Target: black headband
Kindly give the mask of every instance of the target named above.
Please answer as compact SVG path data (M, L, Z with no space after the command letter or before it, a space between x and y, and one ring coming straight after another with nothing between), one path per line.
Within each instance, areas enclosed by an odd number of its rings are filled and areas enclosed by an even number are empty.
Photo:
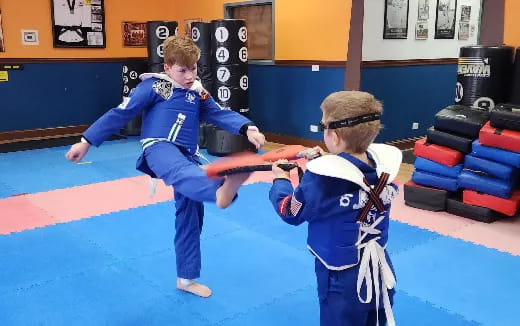
M336 129L346 127L351 127L363 123L378 120L382 117L380 113L371 113L369 114L361 115L359 116L331 122L326 127L321 121L319 124L319 129L322 131L326 129Z

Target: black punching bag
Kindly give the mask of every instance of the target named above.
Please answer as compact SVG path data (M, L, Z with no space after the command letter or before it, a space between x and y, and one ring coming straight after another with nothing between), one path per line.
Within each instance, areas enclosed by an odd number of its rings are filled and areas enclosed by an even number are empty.
M148 68L149 72L162 72L163 70L164 57L163 50L163 42L167 37L177 35L178 25L176 21L147 21L147 36L148 42L147 46L148 54Z
M200 50L200 57L198 61L197 60L198 75L203 86L206 90L211 91L213 86L213 72L211 48L211 24L206 22L193 22L191 25L191 38ZM199 126L198 144L200 148L207 149L207 131L209 126L205 121L200 121Z
M247 43L247 30L244 20L226 19L224 20L214 20L211 22L212 38L212 47L214 74L213 96L216 102L224 109L231 110L247 116L249 111L248 98L248 75L247 62L248 58ZM207 152L213 155L222 156L246 150L254 151L255 149L245 136L240 136L234 135L214 127L208 129L206 134L207 140Z
M480 108L489 110L499 103L509 102L511 80L513 64L513 47L505 46L482 46L478 45L461 47L458 62L458 73L455 102L458 104Z
M520 105L520 47L516 49L515 62L514 61L513 77L512 90L511 94L510 103L518 105Z
M126 103L127 99L140 82L139 76L143 73L147 72L148 68L147 62L142 60L141 61L135 60L137 61L130 61L123 64L122 72L123 82L123 101ZM141 129L141 125L142 119L140 114L139 116L135 118L130 121L121 129L121 133L128 136L136 136L140 135Z
M195 22L191 24L191 33L192 39L197 46L200 50L200 57L197 62L198 70L198 75L204 88L210 91L212 90L213 76L212 58L211 49L211 24L204 22Z
M247 41L247 30L244 20L227 19L225 20L212 20L213 44L213 61L215 69L215 73L213 93L215 99L223 108L233 110L247 116L249 111L248 98L248 69L247 62L248 58Z

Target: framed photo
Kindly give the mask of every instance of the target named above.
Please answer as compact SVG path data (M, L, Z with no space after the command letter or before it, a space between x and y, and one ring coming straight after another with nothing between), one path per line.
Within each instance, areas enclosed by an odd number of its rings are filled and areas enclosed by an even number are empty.
M424 21L418 21L416 24L416 34L415 39L418 40L424 40L428 39L428 22Z
M471 6L466 5L462 5L461 8L460 21L463 22L469 22L471 19Z
M456 16L457 0L437 0L436 20L435 29L435 39L455 39L455 26Z
M147 47L147 37L146 22L122 22L122 26L123 46L134 47Z
M431 0L419 0L418 3L418 21L425 21L429 19L429 1Z
M2 26L2 21L1 8L0 10L0 52L5 52L5 48L3 35Z
M470 27L469 22L460 22L459 25L458 39L461 40L467 40L469 39L470 31Z
M53 44L55 48L64 47L89 48L106 48L105 18L104 0L51 0L51 5L53 37Z
M407 39L408 29L409 0L385 0L384 30L383 35L383 39Z
M189 36L191 39L191 24L194 22L199 22L203 21L199 18L194 18L190 19L185 19L184 22L184 27L185 35Z

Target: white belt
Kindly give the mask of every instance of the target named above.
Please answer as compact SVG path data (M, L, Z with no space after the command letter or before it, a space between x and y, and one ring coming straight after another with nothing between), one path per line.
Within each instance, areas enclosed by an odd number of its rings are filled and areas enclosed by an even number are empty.
M357 285L357 291L359 300L364 303L369 303L372 299L372 289L374 289L376 303L377 325L379 326L379 320L378 316L380 288L381 287L383 299L383 305L388 324L390 326L395 326L395 321L389 299L388 290L394 288L396 281L391 269L386 259L385 250L377 241L380 237L374 238L366 242L362 242L369 234L374 235L380 234L382 232L375 228L386 216L382 216L369 226L361 226L359 231L364 232L355 245L360 249L364 249L362 255L358 274ZM367 294L365 299L362 298L360 293L361 287L364 282L366 283ZM382 284L379 284L380 275Z
M142 144L143 151L150 146L158 142L164 141L171 142L169 139L165 138L145 138L140 140L141 146ZM153 198L156 192L157 182L157 178L151 178L150 180L149 193L149 198ZM204 160L209 163L207 164L211 163L206 157L199 152L199 147L197 144L197 149L194 155Z
M143 149L143 151L150 146L158 142L163 141L170 141L166 138L145 138L140 140L141 145Z

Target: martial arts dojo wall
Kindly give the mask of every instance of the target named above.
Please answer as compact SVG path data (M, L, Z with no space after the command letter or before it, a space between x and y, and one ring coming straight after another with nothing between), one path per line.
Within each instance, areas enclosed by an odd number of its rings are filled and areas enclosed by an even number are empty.
M250 85L249 99L252 118L263 130L284 135L319 140L323 139L321 134L310 131L310 125L316 125L321 117L319 106L324 97L330 92L343 89L345 76L348 72L341 63L346 61L351 1L306 1L274 0L275 60L273 64L261 65L251 62L249 75ZM374 65L366 61L362 70L361 89L374 93L383 102L385 113L383 117L384 128L378 140L383 141L413 137L424 135L428 126L432 124L432 117L440 108L453 103L456 78L456 59L459 49L455 45L448 54L429 57L416 51L406 51L410 57L376 58L378 62L389 59L394 61ZM178 0L183 4L179 20L197 17L206 21L223 15L223 4L233 1L202 0L202 6L190 6L188 0ZM371 17L384 8L384 1L377 1L381 8L373 12L376 1L365 1L367 5L365 15L377 31L366 30L364 37L369 39L379 36L379 49L366 49L370 55L376 52L380 54L386 52L381 47L383 24L383 15L375 20ZM443 64L427 62L421 65L406 64L405 59L417 59L421 58L453 58L449 64ZM409 42L414 42L415 21L409 20ZM410 17L417 17L417 0L411 0ZM435 1L430 0L430 21L434 24ZM427 40L422 53L430 52L437 44L431 45ZM320 72L311 72L311 64L320 64ZM411 128L413 122L418 122L420 127L417 131ZM472 16L475 20L478 14L473 7ZM396 42L394 39L383 42ZM434 29L430 27L430 36Z
M123 48L121 44L121 20L141 21L162 19L177 20L182 29L184 19L199 18L205 21L223 18L223 4L232 0L198 0L196 6L189 0L157 0L151 4L137 0L105 2L107 26L107 49L53 49L50 33L50 5L48 0L33 0L30 7L17 0L0 0L7 51L0 54L0 64L3 58L87 58L80 62L74 61L25 64L25 71L10 71L8 83L0 83L0 131L20 130L74 125L91 123L109 107L118 104L121 95L121 58L146 57L145 48ZM250 104L252 117L263 130L289 136L321 140L322 134L311 132L309 126L318 122L321 116L319 105L328 93L343 89L345 74L351 1L337 0L307 1L275 0L275 62L268 65L250 64ZM383 121L385 126L378 140L383 141L413 137L425 134L425 128L431 124L435 112L440 108L453 102L457 68L455 63L411 65L400 60L393 62L381 62L375 67L372 62L365 62L362 71L361 89L374 93L386 106ZM505 0L505 18L504 35L506 44L520 46L520 22L515 16L520 10L519 0ZM40 47L20 46L21 28L40 30ZM411 122L420 122L419 130L411 130ZM320 72L311 71L311 64L320 64ZM415 28L410 24L410 38ZM430 0L430 9L434 8L434 1ZM9 15L14 10L16 19Z
M275 60L320 60L329 61L346 60L351 4L351 0L308 0L304 1L284 0L273 0L275 36ZM196 7L191 0L177 0L179 20L181 22L185 19L197 17L205 21L223 18L225 3L246 2L238 0L198 0Z
M122 63L130 58L147 58L146 48L122 47L121 21L173 20L174 16L175 1L167 0L154 0L152 5L148 2L139 0L105 1L106 49L88 49L52 48L51 4L50 0L33 0L29 1L11 0L0 0L0 8L2 12L2 25L6 52L0 52L0 63L23 63L24 69L17 71L8 71L9 82L0 82L0 132L90 124L109 108L119 104L122 96ZM21 29L34 29L39 31L39 45L34 46L21 45Z
M415 35L418 12L418 0L409 0L409 6L407 39L383 39L385 5L385 1L365 1L363 49L363 60L365 67L362 71L361 89L372 93L383 102L384 107L383 122L385 127L378 138L379 141L410 138L425 135L428 128L432 126L435 113L446 106L454 103L454 98L457 75L457 67L456 60L448 60L458 58L460 47L478 43L479 24L481 0L458 0L457 5L455 31L455 39L434 39L436 16L436 1L430 0L428 26L429 34L427 40L416 40ZM475 29L468 40L458 40L459 19L462 5L472 6L470 25L474 25ZM412 129L412 123L418 123L418 129ZM388 64L377 64L386 60Z
M505 0L504 35L504 44L511 45L516 47L520 47L520 21L519 17L520 9L520 1L516 0Z

